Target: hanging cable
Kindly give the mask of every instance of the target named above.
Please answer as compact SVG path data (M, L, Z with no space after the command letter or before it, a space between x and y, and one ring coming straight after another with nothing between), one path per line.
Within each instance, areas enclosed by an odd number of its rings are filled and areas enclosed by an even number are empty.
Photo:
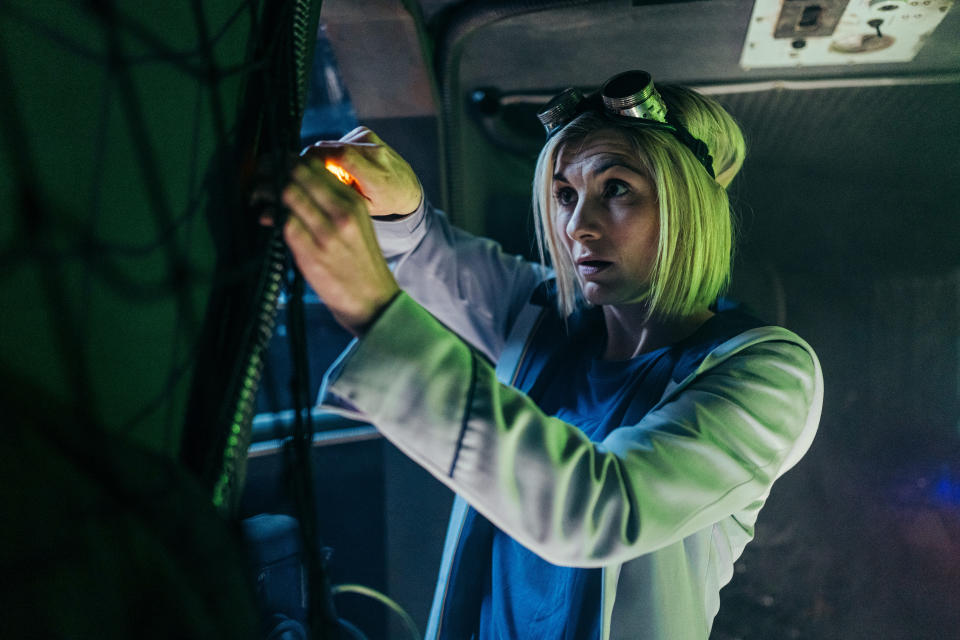
M400 617L405 627L413 640L420 640L422 637L415 622L409 614L395 601L384 594L376 590L369 587L357 584L341 584L333 587L332 592L334 596L346 593L352 593L370 598L384 605Z

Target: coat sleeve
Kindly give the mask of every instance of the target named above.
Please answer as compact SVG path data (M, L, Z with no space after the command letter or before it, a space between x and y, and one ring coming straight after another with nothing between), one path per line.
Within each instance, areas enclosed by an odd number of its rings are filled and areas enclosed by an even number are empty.
M545 559L556 564L589 567L622 562L672 543L765 498L773 481L796 462L809 445L818 424L823 382L814 353L787 330L772 328L766 337L720 357L709 357L701 371L635 425L617 429L601 443L592 443L575 427L543 414L527 396L498 382L492 367L406 295L401 294L347 356L327 376L324 395L329 405L361 410L391 442L464 498L494 524Z
M381 248L401 288L444 324L493 361L497 360L514 321L538 284L549 276L549 272L539 265L505 253L495 241L470 235L452 226L442 212L436 210L423 199L418 210L406 218L394 221L374 220L374 226Z

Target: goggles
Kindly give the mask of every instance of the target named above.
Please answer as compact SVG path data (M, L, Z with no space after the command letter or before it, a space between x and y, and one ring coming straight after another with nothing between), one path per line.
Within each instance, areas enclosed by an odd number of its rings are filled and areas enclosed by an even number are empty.
M568 88L553 98L536 115L545 128L548 139L579 115L588 112L598 113L617 123L663 130L670 133L691 150L712 178L715 177L712 158L706 144L691 135L678 119L670 114L665 102L653 84L651 74L641 70L631 70L616 75L605 82L599 90L585 96L576 88Z

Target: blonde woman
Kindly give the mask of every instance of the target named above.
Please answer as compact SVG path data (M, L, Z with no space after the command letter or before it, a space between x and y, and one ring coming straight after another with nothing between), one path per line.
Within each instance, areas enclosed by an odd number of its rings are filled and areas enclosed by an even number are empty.
M772 484L806 452L816 431L822 399L822 375L813 349L790 331L714 305L729 279L733 231L725 188L743 163L743 139L733 119L713 100L677 86L657 93L647 73L636 71L617 75L588 97L568 89L540 114L549 136L537 162L533 202L544 266L504 255L494 243L459 232L426 202L409 166L371 131L360 128L340 141L311 147L283 195L292 213L283 232L303 274L342 324L359 337L325 378L324 406L369 420L382 434L456 493L427 638L706 639L719 606L719 590L730 578ZM355 177L355 189L343 185L324 167L332 161Z

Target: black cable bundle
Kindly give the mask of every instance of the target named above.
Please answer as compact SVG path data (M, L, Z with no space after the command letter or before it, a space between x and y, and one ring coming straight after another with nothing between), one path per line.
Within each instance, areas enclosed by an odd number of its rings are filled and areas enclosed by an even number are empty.
M204 351L199 358L181 449L182 461L195 472L212 492L214 504L227 514L234 513L242 488L246 451L249 444L256 393L274 323L284 272L293 272L289 286L288 321L294 370L292 380L296 427L290 445L292 456L291 487L299 520L308 579L309 621L312 638L323 640L339 638L339 630L319 545L309 457L313 434L309 411L310 395L303 302L303 279L295 267L287 268L287 252L282 240L283 212L277 215L273 229L243 236L242 228L256 224L257 213L248 201L244 220L234 220L234 232L220 236L224 241L218 254L218 271L236 272L238 264L260 263L255 274L231 279L212 293L204 328ZM319 16L320 2L296 1L264 4L260 42L254 44L268 63L251 75L238 127L251 135L238 153L243 171L240 193L250 194L256 186L256 165L267 150L274 196L277 203L299 145L300 123L305 102L306 83Z
M305 317L303 300L304 282L302 274L294 266L287 311L289 338L293 370L291 389L294 400L294 435L287 443L289 476L288 480L300 524L304 562L308 575L308 613L310 625L314 638L331 639L340 637L338 617L334 608L329 581L317 531L318 525L313 486L313 476L310 458L313 436L313 428L310 409L312 401L307 354Z

